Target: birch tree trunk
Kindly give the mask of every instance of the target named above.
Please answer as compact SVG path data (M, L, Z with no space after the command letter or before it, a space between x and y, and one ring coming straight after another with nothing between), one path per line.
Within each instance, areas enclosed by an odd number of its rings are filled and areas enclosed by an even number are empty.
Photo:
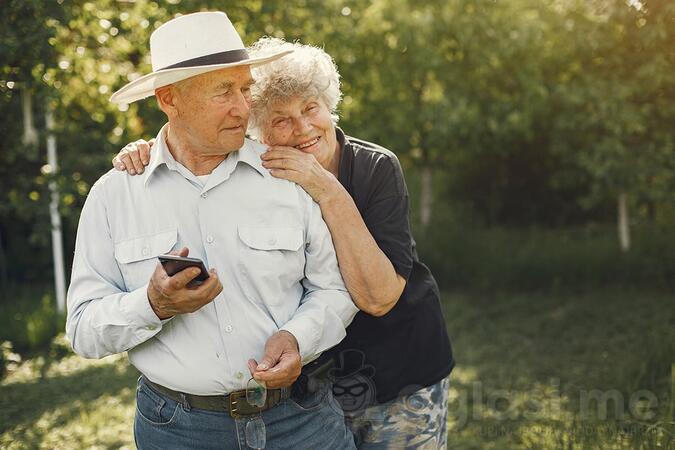
M62 226L60 214L58 209L59 203L59 193L56 181L50 181L49 186L51 195L51 199L49 207L50 211L54 271L55 291L57 303L57 308L59 312L65 312L66 294L64 261L62 237ZM56 174L58 170L56 138L54 131L54 124L53 113L49 105L47 105L46 114L47 142L47 161L51 168L52 173Z
M22 141L24 145L36 145L38 142L38 134L34 124L32 106L32 93L29 89L25 88L21 90L23 121L23 134Z
M627 197L625 193L620 193L618 197L618 232L621 251L625 253L629 251L631 243L630 238L629 217L627 205Z
M420 219L423 228L427 228L431 220L433 204L432 206L433 198L433 183L432 168L430 165L426 165L422 168L421 177L420 208Z

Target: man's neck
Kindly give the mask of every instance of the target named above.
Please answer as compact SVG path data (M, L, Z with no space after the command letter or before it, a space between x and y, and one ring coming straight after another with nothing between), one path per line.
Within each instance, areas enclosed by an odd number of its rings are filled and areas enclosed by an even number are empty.
M182 139L179 133L176 133L169 124L165 137L167 146L174 159L185 167L192 173L197 176L210 174L220 163L228 157L230 152L223 154L205 154L195 147L186 139Z

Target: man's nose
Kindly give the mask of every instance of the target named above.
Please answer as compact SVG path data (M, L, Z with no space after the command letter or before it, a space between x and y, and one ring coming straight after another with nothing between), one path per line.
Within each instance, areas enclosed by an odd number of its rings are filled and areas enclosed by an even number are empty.
M239 117L248 117L250 109L250 100L245 94L239 91L235 94L235 98L233 100L232 107L230 111L231 115Z

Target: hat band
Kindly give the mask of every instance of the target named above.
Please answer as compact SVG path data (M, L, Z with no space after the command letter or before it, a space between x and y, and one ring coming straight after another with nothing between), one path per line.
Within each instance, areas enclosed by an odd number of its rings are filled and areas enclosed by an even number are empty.
M159 71L177 68L185 68L203 66L209 65L226 64L238 62L249 59L249 55L245 49L237 49L203 56L187 60L161 68Z

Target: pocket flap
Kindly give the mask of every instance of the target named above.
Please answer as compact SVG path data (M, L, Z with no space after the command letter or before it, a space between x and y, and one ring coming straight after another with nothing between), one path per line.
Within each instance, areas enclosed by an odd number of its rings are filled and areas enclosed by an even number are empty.
M238 226L238 232L239 238L249 247L260 250L284 250L297 251L303 245L303 229L296 227L260 227Z
M170 251L177 242L177 233L176 229L172 229L155 234L126 240L116 243L114 251L116 260L120 263L125 264L157 257Z

